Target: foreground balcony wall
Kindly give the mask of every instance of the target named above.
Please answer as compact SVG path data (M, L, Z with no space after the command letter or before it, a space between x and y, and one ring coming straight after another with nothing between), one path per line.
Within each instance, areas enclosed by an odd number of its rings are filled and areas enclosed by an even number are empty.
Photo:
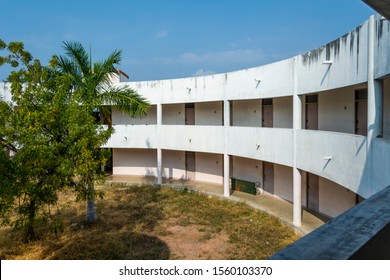
M109 140L102 148L141 148L139 149L148 148L157 148L157 125L115 125L114 127L115 131Z
M331 180L355 192L360 194L359 186L364 178L365 166L367 159L367 146L366 137L362 136L341 133L320 131L302 130L297 130L297 167L301 169Z
M293 161L292 157L293 153L293 129L267 128L259 128L237 127L230 127L228 133L228 154L243 157L261 160L288 166L292 166Z
M224 154L224 128L220 126L196 126L174 125L165 125L161 127L161 134L160 141L162 149L175 150L204 152Z

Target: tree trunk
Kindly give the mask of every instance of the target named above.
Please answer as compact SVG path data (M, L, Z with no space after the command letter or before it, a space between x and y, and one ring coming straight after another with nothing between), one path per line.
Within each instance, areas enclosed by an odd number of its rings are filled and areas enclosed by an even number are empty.
M87 199L87 205L86 222L88 223L92 223L96 221L97 217L96 218L95 201L94 185L93 183L89 186L89 190L91 194L90 198Z
M29 212L28 219L26 227L25 243L31 241L35 239L35 230L34 223L35 225L36 206L36 200L34 199L32 199L29 205Z

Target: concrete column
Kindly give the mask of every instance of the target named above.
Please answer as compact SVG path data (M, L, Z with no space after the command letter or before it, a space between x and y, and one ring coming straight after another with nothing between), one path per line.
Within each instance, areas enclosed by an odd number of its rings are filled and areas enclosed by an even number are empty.
M301 188L302 178L300 170L294 167L293 170L293 225L298 227L301 226L302 220L302 204L301 197L302 193L301 192Z
M383 135L383 80L375 80L375 52L376 48L375 41L375 35L376 29L375 16L371 16L369 20L369 44L368 67L368 79L367 114L367 129L368 145L370 145L372 140L377 137Z
M161 140L160 133L162 122L162 107L161 103L158 103L157 106L157 152L157 185L160 186L162 185L162 157Z
M230 123L230 103L227 99L224 102L224 128L225 132L224 151L225 149L224 156L224 176L223 180L224 188L224 196L229 198L230 194L230 162L228 152L228 138Z
M224 187L224 195L225 197L229 197L230 195L230 162L229 155L225 153L224 156L224 175L223 179Z
M293 225L297 226L301 226L302 218L302 203L301 198L302 194L301 181L302 183L301 173L297 166L297 131L302 129L302 97L297 94L298 90L297 83L297 58L295 58L294 69L294 83L293 106Z

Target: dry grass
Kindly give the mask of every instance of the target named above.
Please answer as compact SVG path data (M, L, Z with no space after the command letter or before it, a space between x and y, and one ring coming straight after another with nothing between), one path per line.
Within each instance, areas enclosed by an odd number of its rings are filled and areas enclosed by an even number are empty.
M96 202L99 221L93 225L87 225L83 223L85 207L84 203L76 203L73 196L66 193L62 194L56 215L63 221L63 231L56 237L47 227L42 226L39 240L25 244L21 242L20 232L7 228L0 228L0 259L192 259L265 259L294 241L298 238L289 227L283 225L275 218L267 214L253 209L241 203L233 203L225 200L183 190L179 191L168 188L156 188L148 186L128 186L117 184L104 190L105 198Z

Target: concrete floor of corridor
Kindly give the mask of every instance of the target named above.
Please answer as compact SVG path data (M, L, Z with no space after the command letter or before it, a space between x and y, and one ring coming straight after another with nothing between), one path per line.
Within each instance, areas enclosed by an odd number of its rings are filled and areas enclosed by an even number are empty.
M268 194L254 195L236 191L233 191L228 199L237 202L244 202L252 207L266 212L278 218L282 222L291 226L297 234L304 235L309 233L324 224L328 219L317 214L314 214L304 209L302 210L303 214L301 227L296 227L292 225L293 213L293 205L289 202L283 200L279 198ZM214 196L226 198L223 195L223 185L195 181L175 180L164 180L163 185L178 188L186 188L190 190L197 191ZM111 175L106 178L106 182L117 182L129 184L138 184L142 183L155 185L157 179L153 177L145 177L121 175Z

